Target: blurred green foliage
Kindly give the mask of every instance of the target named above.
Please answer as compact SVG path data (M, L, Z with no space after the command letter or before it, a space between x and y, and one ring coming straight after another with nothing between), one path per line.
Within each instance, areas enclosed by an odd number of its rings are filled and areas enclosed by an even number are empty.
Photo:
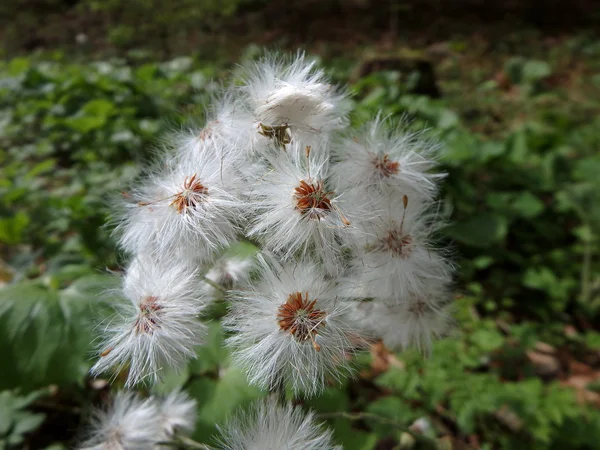
M387 439L403 448L445 448L439 435L451 436L456 448L552 449L593 449L600 440L600 413L591 405L582 405L572 388L564 387L554 378L546 383L528 355L541 340L581 359L600 352L600 334L591 330L600 314L599 234L600 230L600 118L574 113L565 103L564 93L546 84L554 72L550 62L519 57L506 61L504 71L523 116L521 121L509 122L501 133L483 134L473 130L489 116L484 108L474 119L463 113L467 100L451 96L434 99L414 93L420 73L376 72L353 84L356 124L372 118L378 111L410 121L411 128L435 135L445 145L439 161L448 174L440 207L452 214L445 238L454 242L459 269L456 335L437 344L428 360L412 352L388 357L386 371L374 370L377 354L360 358L360 378L307 403L329 421L346 450L369 450ZM134 58L83 64L71 63L60 53L41 59L21 57L0 65L0 245L2 260L0 273L0 353L3 359L0 383L0 448L15 448L45 421L38 400L55 394L37 390L51 385L86 393L94 328L103 318L102 294L116 282L105 270L118 268L120 260L105 224L110 202L151 158L165 132L201 118L218 79L227 72L224 64L201 65L191 57L160 63L145 63ZM221 327L215 321L198 357L183 374L170 374L159 390L184 385L200 404L196 439L206 440L231 410L265 394L247 385L243 374L229 368ZM502 87L495 80L484 80L478 87L488 103L500 102ZM425 418L432 427L417 442L405 431L415 420ZM339 82L349 79L348 61L331 61L330 72ZM116 2L87 2L95 8L118 8ZM155 3L139 2L139 9ZM566 324L576 330L566 334ZM43 445L54 444L50 436Z

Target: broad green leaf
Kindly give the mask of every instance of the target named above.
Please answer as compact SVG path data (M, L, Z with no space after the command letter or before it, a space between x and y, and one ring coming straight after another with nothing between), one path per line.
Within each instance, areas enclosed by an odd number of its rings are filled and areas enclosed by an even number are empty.
M543 61L535 60L527 60L523 66L522 71L523 81L528 82L535 82L544 78L550 75L552 71L550 66L547 62Z
M540 199L529 192L523 192L514 199L512 203L512 208L519 213L520 216L528 219L532 219L537 216L543 212L545 208L544 203Z
M496 244L504 239L508 231L508 222L506 218L496 214L486 213L482 213L464 221L456 223L447 229L447 234L452 238L460 242L476 247L486 248Z
M21 241L23 233L30 222L30 218L26 213L19 211L13 217L5 218L0 218L0 242L8 244L16 244Z

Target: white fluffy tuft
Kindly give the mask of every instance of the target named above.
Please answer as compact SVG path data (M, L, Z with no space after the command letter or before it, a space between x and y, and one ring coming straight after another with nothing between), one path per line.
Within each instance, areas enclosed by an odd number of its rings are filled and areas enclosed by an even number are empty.
M220 427L221 435L221 445L223 450L281 450L285 449L320 450L342 450L342 446L334 445L332 432L315 423L315 418L313 412L305 413L299 407L295 407L290 404L283 406L278 405L272 398L255 404L252 409L244 414L239 414L228 421L224 427Z
M246 370L250 382L266 389L273 389L283 383L288 385L296 392L302 392L306 395L314 395L321 391L328 379L337 380L350 370L348 359L355 347L350 339L357 335L344 318L349 304L335 294L335 280L327 279L320 268L313 264L303 262L281 266L273 260L267 261L261 258L262 281L248 292L238 292L231 302L229 312L224 321L225 328L233 333L226 342L233 348L233 362ZM315 320L307 322L312 334L303 340L281 325L282 306L296 293L301 293L308 303L314 301ZM307 311L300 311L298 322L302 326L302 316Z
M115 307L118 311L102 329L102 338L99 346L100 358L90 371L96 376L111 369L116 375L128 367L127 387L147 380L154 382L160 380L163 370L169 368L177 370L182 368L188 359L196 358L195 347L201 344L205 329L198 317L205 303L198 298L198 274L183 265L164 267L150 260L138 258L130 265L124 278L122 290L123 302Z

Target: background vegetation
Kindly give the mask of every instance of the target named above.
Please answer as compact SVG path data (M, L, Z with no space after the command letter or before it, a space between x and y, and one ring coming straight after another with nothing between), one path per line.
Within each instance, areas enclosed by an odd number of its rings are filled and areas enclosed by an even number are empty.
M595 449L600 441L600 51L600 15L591 1L564 2L509 2L496 6L473 0L446 2L371 1L271 2L254 0L198 1L7 0L0 7L4 57L0 71L0 448L55 449L69 448L90 405L102 403L110 392L105 381L88 379L94 326L103 315L97 295L115 282L108 271L118 271L121 261L105 225L109 201L136 175L169 130L202 120L204 105L236 60L255 57L262 45L294 50L299 46L319 57L335 81L350 86L357 109L353 120L359 123L372 117L379 108L396 117L407 116L416 129L427 128L446 145L440 161L448 173L443 206L452 211L453 226L446 231L454 243L460 271L456 292L458 330L452 338L439 342L428 359L410 351L394 355L379 344L360 360L360 376L308 403L334 428L336 438L348 450L429 448L454 449ZM247 385L243 375L229 368L221 329L215 320L208 341L185 374L169 379L163 389L184 385L200 404L196 437L204 441L231 410L265 394Z

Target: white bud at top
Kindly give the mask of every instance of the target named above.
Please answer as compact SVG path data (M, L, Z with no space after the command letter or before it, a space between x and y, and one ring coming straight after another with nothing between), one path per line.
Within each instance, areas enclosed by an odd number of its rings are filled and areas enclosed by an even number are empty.
M307 61L304 55L300 54L292 61L268 55L255 63L248 64L242 73L243 85L241 89L245 97L245 101L252 112L256 123L256 131L261 135L284 144L293 136L310 144L315 143L312 139L324 141L328 139L327 133L342 128L346 123L345 117L348 109L345 99L346 95L330 84L322 70L315 68L314 62Z

